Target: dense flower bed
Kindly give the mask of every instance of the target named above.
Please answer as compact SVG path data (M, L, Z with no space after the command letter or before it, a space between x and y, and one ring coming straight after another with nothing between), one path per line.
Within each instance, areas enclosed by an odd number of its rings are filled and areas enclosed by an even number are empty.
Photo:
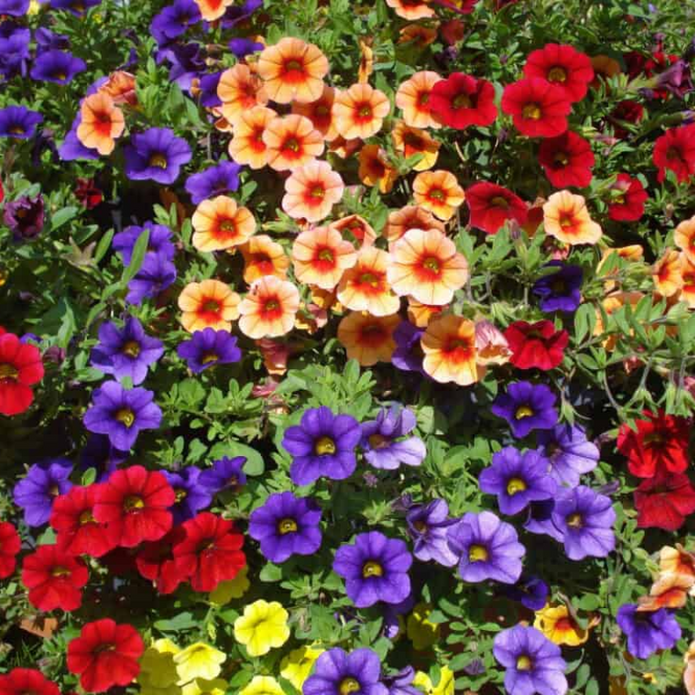
M143 695L374 695L695 693L695 546L691 538L695 501L690 469L695 389L695 102L691 77L695 7L681 0L646 3L617 0L300 0L0 0L0 525L0 695L139 692Z

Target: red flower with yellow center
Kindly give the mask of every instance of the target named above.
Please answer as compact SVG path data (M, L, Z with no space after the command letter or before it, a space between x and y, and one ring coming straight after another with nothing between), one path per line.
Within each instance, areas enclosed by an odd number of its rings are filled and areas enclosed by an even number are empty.
M489 234L496 234L508 220L513 220L521 226L525 223L527 216L526 204L516 195L504 187L482 181L471 186L466 191L466 202L470 211L470 225L484 231Z
M294 284L274 276L265 276L253 283L248 293L239 306L240 315L239 328L247 336L254 339L282 336L290 332L294 326L295 319L299 306L299 292Z
M44 375L44 369L41 359L41 353L34 345L21 343L18 337L11 333L1 333L0 338L0 415L12 416L25 412L30 406L33 401L33 393L30 387L40 381Z
M487 80L479 79L463 73L453 73L447 79L439 81L433 87L431 98L431 107L433 115L444 124L457 129L463 129L470 126L487 127L496 120L498 113L494 100L495 96L494 86Z
M524 68L524 75L528 78L538 78L546 80L561 89L566 99L571 102L577 102L584 98L590 85L594 79L594 70L589 57L570 46L551 43L530 53Z
M537 78L529 78L507 85L504 90L501 103L502 111L512 116L515 126L521 133L530 137L553 137L558 136L565 132L568 126L567 117L571 111L571 104L567 99L562 89L543 79Z
M379 362L389 362L396 347L393 333L401 321L400 317L396 314L390 316L378 317L362 312L354 312L350 313L342 319L338 327L338 340L346 349L348 359L356 359L361 366L371 366Z
M338 286L337 299L344 306L355 311L368 311L371 315L379 317L396 313L400 307L399 297L391 290L387 277L387 269L389 261L389 253L374 246L362 247L357 257L355 265L344 273Z

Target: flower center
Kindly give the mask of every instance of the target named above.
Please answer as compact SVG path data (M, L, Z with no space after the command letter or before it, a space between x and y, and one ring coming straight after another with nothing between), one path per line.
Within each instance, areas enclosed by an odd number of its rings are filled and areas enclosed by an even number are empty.
M375 274L368 272L360 274L359 279L360 283L363 284L369 285L376 288L379 284L379 280Z
M439 260L433 257L427 257L423 262L423 267L430 272L438 274L441 270L441 266Z
M487 548L481 545L472 545L469 549L469 561L472 562L485 561L488 559L489 555Z
M281 535L285 535L289 533L293 533L297 532L298 528L297 524L295 520L291 518L286 518L281 520L278 524L278 531Z
M334 261L334 256L332 250L328 248L323 248L318 254L318 259L322 261L330 262Z
M150 157L148 163L150 167L155 167L163 169L167 168L168 164L167 160L164 154L160 153L153 153Z
M188 493L184 488L179 488L175 489L175 502L177 503L181 502L187 497Z
M123 424L127 427L131 427L134 423L135 419L135 415L133 411L129 408L122 408L117 410L114 417L119 422Z
M125 510L128 512L139 510L144 508L145 504L143 500L140 496L135 495L131 495L126 497L123 505Z
M560 226L563 228L568 228L572 226L573 224L572 218L565 215L560 218Z
M413 525L416 531L420 533L425 533L427 530L427 525L424 520L419 520L413 523Z
M219 303L215 300L207 300L203 305L203 310L207 312L215 312L213 313L219 312L220 308Z
M214 351L209 351L202 354L201 363L204 364L208 364L218 361L219 357Z
M421 92L418 98L418 104L421 106L425 106L429 104L430 94L429 92Z
M79 515L78 520L80 525L86 525L91 523L95 523L95 520L92 514L91 510L85 510Z
M293 59L285 62L285 70L288 72L297 71L301 71L303 68L302 64L299 60Z
M433 199L437 201L441 201L445 200L445 193L442 189L434 188L429 192L429 198Z
M533 409L527 405L523 405L516 409L515 418L518 420L535 415Z
M532 666L532 662L529 656L525 655L521 655L523 656L518 657L516 666L517 670L523 671L527 671L531 670Z
M310 197L315 199L322 200L325 196L325 188L320 185L316 185L310 189Z
M265 311L270 312L277 311L280 307L279 301L275 298L271 298L265 303L264 307Z
M367 561L363 566L362 570L362 574L363 578L378 577L383 576L383 569L381 565L377 562L373 561Z
M352 693L359 693L361 689L359 682L355 678L349 677L342 680L339 687L339 691L340 695L349 695Z
M583 525L583 520L581 514L577 513L574 513L569 515L566 519L567 525L573 528L581 528Z
M468 94L464 93L458 93L452 101L452 106L454 109L467 108L472 108L471 100Z
M392 441L390 439L380 434L372 434L368 439L370 447L374 449L382 449L388 447Z
M527 485L522 479L518 478L513 478L508 481L506 490L509 495L512 496L527 489Z
M523 118L533 120L540 120L542 113L540 106L536 103L531 103L524 106L522 112Z
M553 82L565 82L567 79L567 72L564 68L559 66L554 66L548 73L547 77L548 81Z
M566 152L559 152L554 155L553 162L557 165L567 166L569 162L569 158Z
M14 135L21 135L25 134L25 130L23 126L19 125L15 125L9 129L9 132Z
M316 441L314 448L317 455L333 455L336 451L336 445L333 439L327 436L323 436Z
M63 567L58 566L51 569L51 575L54 577L63 577L70 576L71 572L67 569Z
M137 358L139 356L141 348L138 342L132 340L127 342L121 347L121 352L126 355L133 358Z
M361 118L369 118L372 114L372 109L370 105L366 103L359 105L357 110L358 114Z
M226 219L221 222L219 226L221 230L225 232L232 233L236 232L236 225L234 221L230 219Z
M13 365L7 364L0 364L0 380L8 379L9 380L16 380L19 372Z
M509 201L505 197L501 196L495 196L490 201L493 206L506 210L509 208Z
M300 150L300 145L297 139L292 137L284 142L283 148L291 151L292 152L296 153Z

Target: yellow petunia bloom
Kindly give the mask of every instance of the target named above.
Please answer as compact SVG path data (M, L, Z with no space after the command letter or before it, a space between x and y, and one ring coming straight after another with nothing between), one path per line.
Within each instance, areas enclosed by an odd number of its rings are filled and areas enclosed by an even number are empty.
M241 598L250 587L250 582L248 578L248 567L246 564L233 579L220 582L214 590L210 594L210 601L218 605L224 605L228 603L233 599Z
M140 671L136 681L142 686L141 690L153 693L160 690L166 692L180 690L175 686L179 678L174 661L174 655L180 651L179 647L169 639L159 639L154 642L144 653L140 661Z
M281 666L280 675L291 683L296 690L301 691L304 682L308 677L315 662L324 650L314 648L310 646L304 646L298 649L293 650L286 656L282 659Z
M454 695L454 674L447 666L441 667L441 676L437 686L433 686L432 682L428 675L423 672L418 671L414 677L413 684L423 689L426 695Z
M261 599L247 606L244 610L244 614L237 619L234 624L234 634L237 641L245 646L250 656L260 656L269 652L271 648L276 648L281 646L289 639L290 631L287 625L288 613L278 601L269 603Z
M407 619L407 635L413 644L414 648L419 651L426 649L434 644L439 639L439 625L429 621L428 617L432 611L432 605L424 603L420 603L415 605L412 612Z
M255 676L249 684L240 691L239 695L284 695L284 692L280 685L273 677L265 676Z
M589 636L588 631L581 628L570 614L568 608L564 605L553 606L548 604L541 610L536 612L534 626L542 632L549 640L558 645L577 646L586 642Z
M222 679L218 679L208 680L199 678L183 686L183 695L225 695L228 689L228 683Z
M180 651L174 657L180 685L199 678L209 680L217 678L221 671L221 665L226 659L226 655L222 652L211 646L201 642L197 642Z

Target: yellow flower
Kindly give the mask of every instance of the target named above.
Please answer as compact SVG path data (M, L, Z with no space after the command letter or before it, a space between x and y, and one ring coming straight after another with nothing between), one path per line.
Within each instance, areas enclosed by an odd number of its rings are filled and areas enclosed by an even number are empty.
M201 642L197 642L174 655L174 660L180 684L186 683L198 678L210 680L214 679L221 673L221 664L227 659L225 654L211 646Z
M144 653L140 661L141 670L137 678L138 683L150 692L162 689L167 689L176 684L179 678L174 661L174 655L180 651L179 647L169 639L158 639Z
M304 646L300 648L292 651L282 659L280 675L291 683L296 690L301 691L304 682L308 677L315 662L324 650L314 648L310 646Z
M419 651L426 649L434 644L437 640L439 636L439 625L431 622L427 619L432 611L432 605L424 603L420 603L414 606L412 613L407 617L407 636L412 642L415 649Z
M38 14L41 10L41 5L39 0L31 0L26 14L30 16Z
M269 652L271 648L276 648L281 646L288 640L290 632L287 625L288 613L278 601L269 603L261 599L247 606L244 610L244 614L237 619L234 624L234 634L237 641L246 646L247 651L250 656L260 656Z
M436 687L432 685L432 682L428 675L422 672L418 671L414 677L413 684L422 688L427 695L454 695L454 674L448 667L444 666L441 670L440 680Z
M558 645L577 646L584 643L588 640L588 631L581 628L570 614L568 608L564 605L552 606L548 604L541 610L536 612L534 626L542 632L549 640Z
M239 695L284 695L284 692L279 684L274 678L266 676L255 676L249 684L243 689L241 691Z
M209 680L198 678L183 687L183 695L225 695L228 689L228 683L222 679L217 679Z
M220 582L214 590L210 594L210 601L219 605L225 605L233 599L242 597L246 592L250 586L248 575L248 565L245 565L233 579Z

